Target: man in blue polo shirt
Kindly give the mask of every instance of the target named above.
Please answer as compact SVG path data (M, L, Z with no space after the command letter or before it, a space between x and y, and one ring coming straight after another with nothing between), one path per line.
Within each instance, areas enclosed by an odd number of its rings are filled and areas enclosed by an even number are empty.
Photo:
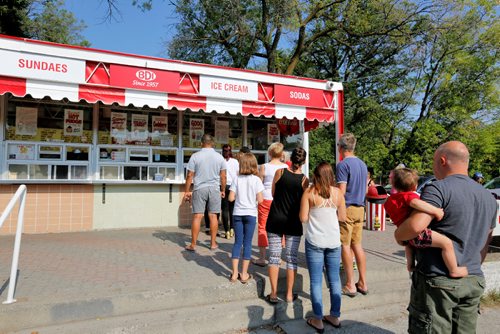
M222 156L214 150L214 138L206 133L201 139L202 149L191 156L187 166L187 173L184 198L185 201L192 201L192 211L193 215L191 232L192 236L191 244L184 248L189 251L195 251L195 249L200 228L201 221L204 215L205 209L207 209L210 222L211 243L210 247L213 251L218 248L216 241L218 226L217 214L221 212L221 198L225 198L226 176L226 162ZM193 184L193 191L191 192L191 184Z
M344 193L347 211L347 220L344 222L339 222L342 247L342 259L344 270L346 277L346 283L342 290L343 294L353 298L359 292L363 294L368 294L368 289L366 279L366 257L361 243L364 217L365 213L364 209L368 174L366 164L360 159L354 155L356 140L355 136L351 133L346 133L341 136L338 144L338 148L343 160L337 164L336 171L337 182L341 191ZM359 277L358 282L354 284L353 254L358 267Z

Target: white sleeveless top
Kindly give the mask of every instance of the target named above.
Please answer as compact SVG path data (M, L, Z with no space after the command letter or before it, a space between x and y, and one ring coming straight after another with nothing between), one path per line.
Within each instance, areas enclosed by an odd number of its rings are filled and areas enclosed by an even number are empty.
M328 199L323 199L322 203L318 206L310 207L307 229L306 240L313 245L320 248L336 248L341 246L339 225L337 213L337 209L332 198L333 193ZM311 194L314 204L314 191ZM336 192L334 196L338 196Z
M272 185L275 174L278 169L283 169L289 167L285 164L275 164L265 163L264 166L264 175L263 182L264 186L263 197L266 200L273 200L272 191Z

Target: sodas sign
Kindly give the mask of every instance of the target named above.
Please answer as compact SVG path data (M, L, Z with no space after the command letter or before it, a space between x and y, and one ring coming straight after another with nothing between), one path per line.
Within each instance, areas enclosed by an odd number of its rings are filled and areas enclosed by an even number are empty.
M179 88L180 74L177 72L173 72L154 69L148 69L121 65L111 64L110 67L110 83L112 86L142 90L148 90L172 93L179 93Z
M323 91L321 90L309 88L280 85L275 85L275 99L276 103L305 106L308 107L318 107L323 108L327 107L323 97Z

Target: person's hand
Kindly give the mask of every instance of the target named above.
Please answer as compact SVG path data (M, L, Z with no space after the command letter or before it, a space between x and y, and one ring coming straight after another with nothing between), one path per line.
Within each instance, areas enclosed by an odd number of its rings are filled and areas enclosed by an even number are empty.
M221 198L223 198L224 200L225 196L225 191L221 191Z
M441 208L436 208L435 213L434 215L436 220L438 221L442 220L442 219L444 216L444 210Z
M185 191L184 196L183 200L186 202L189 202L190 204L192 197L192 192L186 192Z

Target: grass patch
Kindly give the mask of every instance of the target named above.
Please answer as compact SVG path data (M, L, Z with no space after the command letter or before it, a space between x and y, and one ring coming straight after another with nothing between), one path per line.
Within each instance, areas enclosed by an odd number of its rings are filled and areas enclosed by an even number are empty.
M493 306L500 307L500 290L498 289L493 289L486 293L481 297L481 304L482 306L491 307Z

